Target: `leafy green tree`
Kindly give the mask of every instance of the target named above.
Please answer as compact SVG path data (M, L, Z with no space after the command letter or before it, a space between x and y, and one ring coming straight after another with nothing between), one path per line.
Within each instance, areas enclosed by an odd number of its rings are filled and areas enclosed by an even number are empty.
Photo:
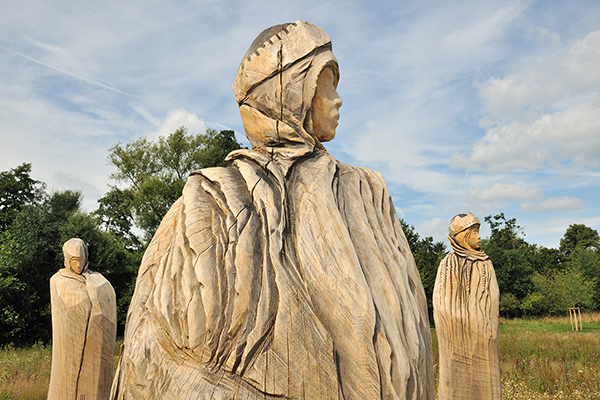
M526 247L527 245L523 238L519 237L520 234L524 234L524 228L516 224L516 218L506 219L505 214L502 212L493 216L487 216L483 219L490 225L491 231L491 235L488 244L507 250L515 250L519 248Z
M134 222L132 213L132 209L134 200L134 191L131 189L121 189L114 187L101 198L98 200L99 208L93 214L98 220L102 229L113 234L128 249L135 251L141 247L141 243L134 231Z
M555 271L548 275L535 273L532 280L534 286L534 290L528 294L522 302L521 307L526 314L534 316L553 315L566 315L569 307L582 307L589 310L594 309L594 301L593 297L596 284L596 280L586 278L580 269L574 266L571 266L561 271Z
M560 245L559 249L567 258L571 253L577 249L580 249L600 250L600 237L597 231L583 224L572 224L567 229L563 237L560 241Z
M433 322L433 308L432 297L438 268L441 261L447 254L446 245L442 242L434 242L433 237L426 237L421 239L413 226L400 219L401 224L417 266L427 299L430 322Z
M585 279L590 282L595 282L597 283L600 278L600 254L596 251L589 249L585 249L581 247L576 247L571 253L564 263L567 269L580 271ZM591 289L582 286L580 290L592 290L593 306L587 305L588 308L592 308L597 310L600 305L600 285L597 284Z
M515 299L520 303L533 288L532 278L534 271L531 261L531 253L535 246L530 245L522 238L523 228L518 225L515 218L507 219L502 212L494 216L487 216L483 219L491 226L491 236L481 241L481 247L490 258L494 266L501 296L509 294L513 297L504 297L506 303L502 306L512 313L522 309L514 304Z
M543 274L548 274L556 270L564 270L564 255L557 249L551 248L547 248L543 246L532 245L530 246L529 259L530 263L536 272Z
M501 293L500 297L499 306L499 311L500 315L509 318L515 317L519 315L521 310L520 306L521 304L517 298L513 294L509 293Z
M143 138L124 145L118 143L109 150L108 163L118 169L110 177L126 188L114 187L99 201L100 207L96 213L101 219L106 227L131 245L149 242L167 211L180 195L190 172L202 168L227 165L225 158L228 153L242 147L236 140L233 131L223 131L207 130L205 134L191 135L185 127L181 127L169 135L161 138L155 143ZM134 233L136 227L144 232L144 240L136 240Z
M50 196L46 196L39 204L33 204L23 207L7 230L0 237L0 289L0 304L2 304L2 312L0 319L1 343L26 344L50 339L51 331L49 307L49 279L62 265L61 255L60 228L72 214L78 210L80 202L80 193L67 191L54 193Z
M19 166L8 171L0 172L0 232L6 231L17 215L23 208L29 205L34 204L40 200L43 193L43 184L39 181L30 178L31 168L31 163L24 163Z

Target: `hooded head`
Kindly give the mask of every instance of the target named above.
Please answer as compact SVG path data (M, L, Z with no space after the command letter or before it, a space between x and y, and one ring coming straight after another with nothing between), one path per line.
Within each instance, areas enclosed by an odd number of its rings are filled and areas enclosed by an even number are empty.
M466 214L458 214L451 220L448 237L454 251L459 255L475 260L484 260L488 258L486 254L479 249L479 233L480 221L475 215L470 212Z
M338 64L331 50L331 41L327 33L309 22L297 22L273 26L263 31L254 41L241 62L233 88L240 110L246 135L254 150L265 151L280 159L292 159L311 152L316 148L324 149L313 132L309 122L311 105L316 92L317 81L321 72L327 67L332 69L336 86L339 79Z
M63 244L64 264L66 269L76 274L80 275L88 269L88 249L84 242L80 239L76 238L72 238Z

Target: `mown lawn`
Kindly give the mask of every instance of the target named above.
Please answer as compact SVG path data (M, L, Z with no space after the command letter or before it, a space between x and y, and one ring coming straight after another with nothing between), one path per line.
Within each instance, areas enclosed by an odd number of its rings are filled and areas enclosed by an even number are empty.
M600 399L600 314L585 314L583 318L583 331L572 332L568 318L557 318L501 320L500 329L500 348L503 390L503 400L538 399L576 400L585 399ZM0 350L0 400L46 400L51 364L51 350L49 346L37 345L26 349L18 349L10 346ZM438 354L436 332L432 329L433 343L434 368L437 380L437 362ZM115 357L115 366L119 358ZM116 350L121 345L117 342Z

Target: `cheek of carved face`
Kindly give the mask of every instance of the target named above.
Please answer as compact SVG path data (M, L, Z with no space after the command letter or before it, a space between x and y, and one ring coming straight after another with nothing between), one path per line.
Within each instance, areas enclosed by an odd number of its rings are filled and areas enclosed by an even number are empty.
M311 110L312 122L313 131L317 138L321 142L326 142L331 140L335 137L335 133L339 118L339 109L342 105L342 101L335 88L335 78L333 70L329 68L325 68L318 77L316 91Z
M468 240L468 244L470 248L475 249L479 249L480 247L480 236L478 230L474 230L469 236Z
M69 264L72 271L80 275L83 271L84 265L84 259L81 257L73 257L72 259L71 257Z

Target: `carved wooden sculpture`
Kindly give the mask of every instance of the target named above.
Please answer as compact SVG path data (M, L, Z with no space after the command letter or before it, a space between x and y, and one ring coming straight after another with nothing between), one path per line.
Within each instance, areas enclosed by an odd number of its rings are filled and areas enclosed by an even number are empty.
M381 174L336 161L319 142L334 139L341 101L336 91L339 73L328 34L312 24L299 22L271 27L257 37L242 61L233 87L251 148L230 153L231 167L202 169L191 174L181 196L167 214L147 250L141 265L127 321L123 355L113 385L112 399L349 399L433 399L434 393L430 335L425 296L415 263Z
M499 295L498 285L492 263L487 255L479 249L480 236L478 232L480 223L477 217L470 213L455 216L451 222L448 236L454 252L447 255L441 263L438 271L433 295L434 317L439 345L439 400L501 400L501 388L498 337Z
M65 268L58 271L50 280L53 336L51 377L48 396L48 400L108 400L113 375L114 353L116 334L116 299L113 287L100 273L88 271L87 248L82 240L73 238L64 244L63 251L65 259Z

